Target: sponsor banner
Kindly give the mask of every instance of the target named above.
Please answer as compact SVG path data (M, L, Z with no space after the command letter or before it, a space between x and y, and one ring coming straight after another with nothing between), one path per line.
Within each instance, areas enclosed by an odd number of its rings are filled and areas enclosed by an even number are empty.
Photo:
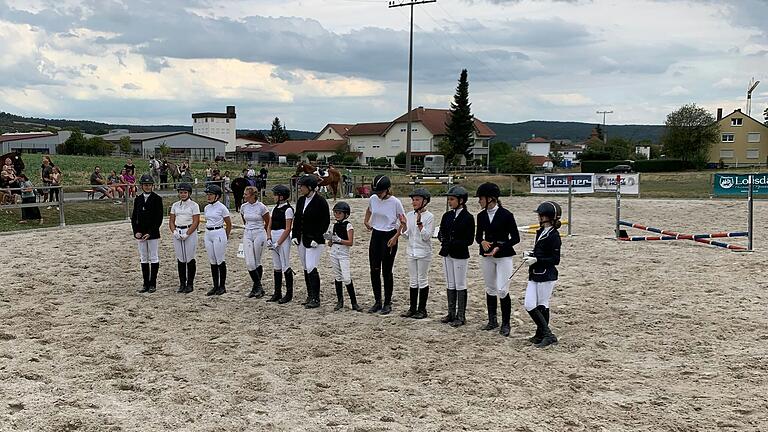
M719 173L715 175L713 189L713 196L747 196L748 192L749 179L749 175L743 174L723 174ZM760 173L758 174L752 174L753 178L753 194L756 195L760 194L764 195L768 194L768 173Z
M531 194L567 194L569 189L569 177L572 177L572 192L575 194L585 194L594 192L593 182L594 178L593 174L561 174L539 175L535 174L530 176Z
M639 186L640 176L636 174L595 174L594 187L595 192L616 192L616 179L617 175L621 175L621 193L626 194L640 194Z

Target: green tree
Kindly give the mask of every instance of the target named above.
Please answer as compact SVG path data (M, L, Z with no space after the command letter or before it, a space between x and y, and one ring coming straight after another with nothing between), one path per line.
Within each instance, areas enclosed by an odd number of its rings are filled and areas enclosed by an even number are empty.
M157 147L157 150L162 158L166 158L170 153L171 149L164 141L160 146Z
M618 137L616 138L609 138L608 142L605 148L609 154L610 159L617 160L624 160L628 159L631 154L634 154L634 144L630 140L623 138Z
M389 159L385 157L380 157L374 159L369 162L369 166L370 165L374 167L388 167L391 165Z
M82 154L86 154L87 152L88 143L87 140L79 129L74 129L71 134L69 138L63 143L60 153L65 154L71 155Z
M527 153L516 149L509 152L506 157L503 164L499 169L501 172L520 174L533 173L534 167L531 156Z
M598 123L595 127L595 131L597 135L597 137L600 141L604 141L604 133L601 125L599 124Z
M680 159L694 167L699 169L704 167L708 161L710 149L720 139L720 129L719 124L712 115L704 109L693 104L683 106L667 116L663 138L664 151L667 156Z
M270 141L274 143L281 143L287 140L290 140L290 137L284 127L281 123L279 118L276 116L272 123L270 132L268 136Z
M471 105L469 101L468 90L467 69L462 69L460 76L453 102L452 102L449 116L449 120L446 124L448 142L452 155L464 155L466 160L471 160L470 149L473 145L474 119L471 113Z
M490 144L489 155L490 161L490 165L497 168L501 165L511 150L512 152L511 146L505 142L501 141L497 142L493 142Z
M406 153L401 151L401 152L396 155L394 160L396 165L401 166L405 166L406 162Z
M297 163L300 159L300 155L294 153L290 153L286 155L286 161L289 163L293 164Z
M308 160L313 163L318 160L318 154L314 152L310 152L312 153L308 153L305 155Z
M548 158L552 161L553 165L553 173L557 168L561 166L564 160L564 158L563 154L558 151L556 151L548 153Z
M131 141L129 136L124 136L120 138L119 144L119 148L121 152L127 154L131 153L132 149Z

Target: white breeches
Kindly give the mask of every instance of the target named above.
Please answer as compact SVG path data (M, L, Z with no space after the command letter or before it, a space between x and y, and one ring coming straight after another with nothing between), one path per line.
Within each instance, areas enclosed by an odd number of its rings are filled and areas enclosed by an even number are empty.
M158 253L159 239L153 239L149 240L137 240L137 246L139 251L140 259L140 263L159 263L159 257Z
M505 297L509 292L509 278L514 271L513 256L500 258L488 257L481 257L480 264L485 284L487 294L491 296L496 296L500 299Z
M262 253L263 253L266 241L266 231L262 229L245 229L243 237L243 243L246 266L247 270L250 271L254 270L261 265Z
M173 238L173 246L177 260L184 263L187 263L195 259L198 239L198 234L196 230L184 240ZM179 235L185 234L188 230L187 228L181 229L177 228L176 231Z
M224 229L214 230L206 231L204 241L210 264L221 265L225 260L225 256L228 240Z
M524 304L525 309L528 311L535 309L538 305L542 305L547 308L549 308L549 301L555 285L556 281L539 282L529 281L528 282L526 289Z
M289 235L282 244L278 248L277 241L285 230L272 230L271 233L275 248L271 251L274 270L284 272L291 268L290 263L290 259L291 239Z
M312 272L319 265L320 259L325 248L324 244L321 244L314 248L306 248L302 243L298 247L298 251L299 259L302 265L303 269L308 272Z
M335 281L342 281L346 285L350 284L352 280L351 277L350 264L350 260L349 256L335 256L331 255L331 260L333 271Z
M447 290L467 290L467 275L468 259L457 259L449 257L444 257L443 260L447 286Z
M429 272L431 261L431 256L421 258L408 257L407 262L410 279L409 287L413 289L416 288L422 289L429 286Z

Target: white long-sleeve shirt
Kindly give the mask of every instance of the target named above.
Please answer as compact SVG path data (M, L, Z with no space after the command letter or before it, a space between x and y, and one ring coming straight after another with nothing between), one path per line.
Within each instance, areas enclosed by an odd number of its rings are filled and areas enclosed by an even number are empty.
M434 228L434 215L428 211L421 212L421 220L423 226L419 227L416 222L417 214L413 211L409 211L406 215L406 230L402 235L407 238L407 256L411 258L423 258L432 256L432 244L431 239Z

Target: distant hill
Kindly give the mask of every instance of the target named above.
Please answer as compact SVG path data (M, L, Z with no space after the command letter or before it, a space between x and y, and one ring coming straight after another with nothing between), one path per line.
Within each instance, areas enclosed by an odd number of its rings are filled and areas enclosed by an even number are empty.
M585 141L589 138L596 123L565 122L551 121L528 121L519 123L503 123L485 122L488 126L492 128L497 135L493 141L503 141L515 146L529 139L534 135L540 137L551 139L569 139L575 142ZM654 143L659 143L664 129L664 125L605 125L605 131L609 137L620 137L634 141L649 140Z
M28 132L48 129L55 130L69 128L78 128L84 133L100 135L106 133L111 129L127 129L133 132L145 132L192 131L192 127L184 125L136 125L110 124L86 120L47 119L18 116L10 113L0 112L0 134L8 132ZM287 130L291 138L299 140L314 138L318 132ZM239 129L237 134L245 134L254 130ZM268 133L269 129L260 132Z

